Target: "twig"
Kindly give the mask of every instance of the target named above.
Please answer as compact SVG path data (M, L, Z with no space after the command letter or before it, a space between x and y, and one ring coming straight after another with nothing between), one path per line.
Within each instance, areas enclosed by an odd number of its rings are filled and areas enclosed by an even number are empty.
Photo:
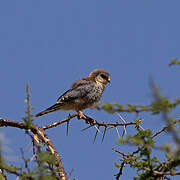
M165 109L160 110L162 111L162 114L163 118L167 124L168 128L167 128L170 133L171 133L173 138L178 145L180 145L180 137L179 137L177 132L174 126L173 127L174 123L173 124L172 120L169 116L168 113L169 112ZM154 97L157 102L161 100L163 98L158 88L154 83L153 81L149 82L151 83L151 85L153 92Z
M15 170L15 169L10 167L10 168L6 165L2 163L0 163L0 167L1 171L2 169L6 171L7 172L11 173L17 176L22 176L25 172L20 173ZM21 168L18 168L18 170L21 170Z
M129 156L124 153L120 151L115 149L116 148L113 148L111 149L118 153L122 155L123 156Z
M151 136L151 138L154 138L155 137L166 130L167 128L168 130L168 126L166 126L161 130L156 132L156 133Z
M122 162L119 172L116 176L116 180L119 180L121 175L122 175L123 168L125 163L123 162Z
M28 173L30 173L30 170L28 166L28 162L25 158L23 149L22 148L20 149L21 151L22 158L25 164L25 168L27 169Z
M114 126L112 127L122 126L127 125L125 126L130 125L136 125L136 123L135 122L121 123L115 122L117 123L107 123L101 122L97 122L94 124L101 126L107 127L108 126Z
M64 123L69 121L71 119L79 115L76 113L69 115L68 117L64 119L54 123L44 126L41 128L44 130L52 128Z
M144 167L144 170L151 171L153 174L158 175L162 175L160 176L165 175L169 175L173 176L176 175L180 175L180 172L166 172L156 171L149 168Z

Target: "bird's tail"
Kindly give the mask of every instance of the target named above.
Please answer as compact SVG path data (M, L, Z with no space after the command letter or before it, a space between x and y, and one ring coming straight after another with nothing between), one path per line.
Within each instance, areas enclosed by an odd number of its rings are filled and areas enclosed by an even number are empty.
M59 110L60 110L61 104L58 103L53 105L52 106L45 110L41 112L34 115L34 117L38 117L49 113L52 112Z

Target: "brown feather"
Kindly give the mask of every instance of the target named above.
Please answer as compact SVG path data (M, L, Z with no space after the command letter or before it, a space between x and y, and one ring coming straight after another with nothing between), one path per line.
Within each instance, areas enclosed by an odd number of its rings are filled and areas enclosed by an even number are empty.
M57 103L57 104L52 105L52 106L45 110L41 112L34 115L34 117L38 117L49 113L52 112L56 111L61 109L61 105Z

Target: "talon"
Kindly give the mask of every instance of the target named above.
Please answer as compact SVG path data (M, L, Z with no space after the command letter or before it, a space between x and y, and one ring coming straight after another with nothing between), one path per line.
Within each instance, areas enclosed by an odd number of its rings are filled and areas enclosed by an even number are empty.
M78 111L78 119L87 119L87 118L83 113L82 111Z
M94 120L94 119L90 117L86 117L86 123L91 125L95 125L96 124L96 120Z
M90 124L95 125L96 124L96 120L92 119L90 120Z

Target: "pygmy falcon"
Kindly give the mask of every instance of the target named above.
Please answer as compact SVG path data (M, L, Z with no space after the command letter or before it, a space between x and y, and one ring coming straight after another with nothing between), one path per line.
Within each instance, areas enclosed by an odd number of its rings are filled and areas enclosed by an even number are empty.
M45 114L59 110L73 110L77 111L80 119L82 118L86 118L82 111L83 110L87 108L91 107L99 101L104 91L105 87L110 81L110 73L102 69L96 69L90 73L88 77L84 78L78 80L73 83L70 89L60 96L55 104L43 111L34 115L36 117L41 116Z

